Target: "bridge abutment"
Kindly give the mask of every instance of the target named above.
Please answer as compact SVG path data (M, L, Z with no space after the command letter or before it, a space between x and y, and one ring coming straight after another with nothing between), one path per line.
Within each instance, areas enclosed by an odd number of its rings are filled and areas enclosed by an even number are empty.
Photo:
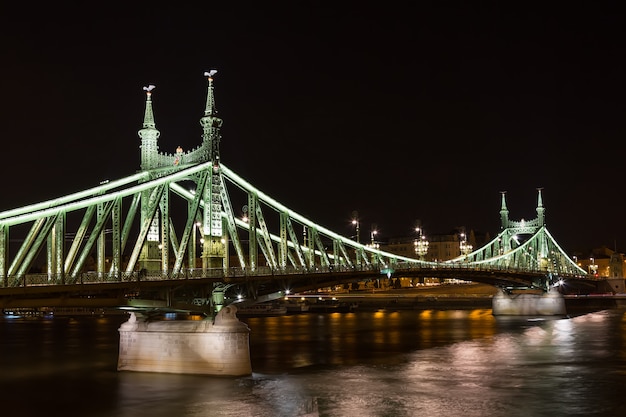
M252 374L249 346L249 334L250 330L246 324L238 320L233 307L225 307L216 316L214 322L209 319L196 321L192 320L163 320L151 322L144 318L139 318L133 313L128 321L119 327L120 338L118 365L117 369L121 371L131 371L224 376L244 376Z
M528 315L539 315L543 316L560 315L566 315L565 301L563 295L556 291L548 291L550 292L540 294L534 293L519 293L509 294L502 292L495 294L492 300L492 311L494 316L511 315L523 316Z

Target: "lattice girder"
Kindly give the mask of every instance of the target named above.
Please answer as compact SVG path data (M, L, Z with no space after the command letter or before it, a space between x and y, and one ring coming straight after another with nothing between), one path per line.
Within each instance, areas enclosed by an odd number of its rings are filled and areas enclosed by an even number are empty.
M489 243L466 256L457 257L448 263L461 262L471 265L481 266L487 264L499 268L522 269L537 272L546 272L546 277L554 275L586 275L585 271L578 266L562 249L543 225L531 236L521 244L516 240L510 230L504 230ZM488 252L490 247L492 251L500 254L490 257L483 257ZM511 244L501 244L502 240ZM504 251L504 247L509 247L509 251ZM542 288L546 287L544 282Z
M5 286L20 285L41 248L47 241L46 266L50 283L75 283L83 272L89 256L95 250L97 279L120 280L139 272L138 265L148 234L155 219L159 225L159 242L152 241L150 245L163 244L158 259L161 275L170 277L186 273L185 260L190 271L195 268L196 233L200 233L201 239L213 239L225 247L223 271L228 277L228 247L234 247L239 261L239 274L253 275L258 267L257 250L265 257L265 268L278 272L286 269L289 263L294 270L328 271L333 267L366 270L380 266L386 270L400 264L412 264L419 268L436 268L440 264L391 254L341 236L289 209L251 185L222 164L216 168L211 162L197 165L173 168L155 175L135 175L68 196L0 214L0 281ZM505 230L488 244L467 255L450 261L478 267L515 268L554 275L567 274L586 275L561 249L543 226L523 242L516 241L512 230ZM10 253L8 238L14 225L26 225L30 228L16 254ZM214 215L206 206L220 207L220 226L214 218L209 225L223 231L221 236L206 236L204 227L198 230L197 223L207 225L206 215ZM236 200L248 203L251 220L247 222L235 215L233 207ZM65 216L71 212L77 214L80 224L73 234ZM184 205L183 214L174 211L174 193L181 198ZM196 192L189 191L181 184L186 181L195 181ZM74 237L66 253L63 242L69 234ZM177 218L184 219L181 231L174 227ZM297 231L300 227L308 233L303 241ZM247 238L249 248L246 255L243 245ZM230 192L236 190L244 195L237 196ZM140 208L140 220L135 217ZM209 272L203 263L203 273ZM129 202L124 216L125 203Z
M282 211L280 215L283 222L290 238L283 243L287 248L291 247L297 256L297 260L292 256L290 257L292 266L306 266L305 256L299 241L288 212ZM288 256L291 255L291 251L288 251Z

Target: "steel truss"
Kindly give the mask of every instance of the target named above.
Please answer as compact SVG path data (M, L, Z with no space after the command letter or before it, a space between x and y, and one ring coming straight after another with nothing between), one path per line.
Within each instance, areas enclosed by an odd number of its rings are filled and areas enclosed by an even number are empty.
M218 167L209 162L195 165L178 167L165 172L143 172L67 196L0 213L0 277L3 287L120 281L157 276L161 278L256 275L261 267L276 274L342 271L353 269L378 269L381 273L412 265L422 268L439 268L461 263L464 269L520 270L531 273L544 272L547 279L536 286L546 288L555 277L587 275L567 255L543 225L531 229L507 228L486 245L466 255L444 262L431 262L395 255L354 241L331 231L291 210L253 186L223 164ZM215 202L224 230L219 239L227 242L223 262L217 270L207 262L197 265L197 260L211 255L212 246L205 241L213 237L203 235L204 215L214 215L215 210L204 210L207 186L217 190L219 199ZM238 204L247 206L247 221L234 211ZM15 250L10 243L14 231L22 243ZM39 263L45 266L45 271L32 273L31 268ZM156 226L159 240L151 241L147 238ZM17 235L24 226L28 228L25 236ZM524 242L517 237L524 234L528 237ZM230 266L231 251L236 264Z
M397 262L422 263L418 260L394 255L353 241L331 231L296 213L260 191L222 164L218 169L210 162L179 168L164 173L144 172L63 197L0 213L0 277L3 286L22 286L26 276L36 277L38 285L69 284L86 281L97 282L125 280L139 274L176 278L181 275L199 277L216 275L214 269L207 264L197 267L196 262L199 242L203 258L211 247L205 243L212 237L203 235L204 214L206 205L204 189L211 187L218 191L219 220L224 224L224 234L218 238L229 243L221 268L224 276L247 274L253 275L260 266L280 272L288 270L313 271L320 268L326 271L334 267L386 268ZM233 201L244 203L249 207L247 222L235 213ZM228 260L230 251L235 253L236 265L231 268ZM31 268L45 264L45 272L32 273ZM13 236L23 242L16 249L10 243ZM149 237L157 229L158 239L151 241ZM25 236L18 235L25 227L29 227Z

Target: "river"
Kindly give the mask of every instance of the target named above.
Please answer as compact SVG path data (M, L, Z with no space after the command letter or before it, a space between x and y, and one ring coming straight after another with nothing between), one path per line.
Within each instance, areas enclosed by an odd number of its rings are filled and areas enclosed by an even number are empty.
M251 329L250 344L253 375L235 378L127 372L117 372L118 326L126 319L120 316L69 318L0 318L0 408L4 416L72 416L161 417L212 416L221 417L286 416L442 416L451 417L626 416L626 399L622 396L626 377L626 309L610 309L569 317L494 317L489 309L466 310L378 311L294 315L243 319Z

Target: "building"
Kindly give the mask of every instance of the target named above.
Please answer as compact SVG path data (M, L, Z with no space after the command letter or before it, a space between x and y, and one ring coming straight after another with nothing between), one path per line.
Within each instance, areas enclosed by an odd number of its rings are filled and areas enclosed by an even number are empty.
M423 258L425 261L444 261L455 258L465 253L471 252L474 248L478 248L489 242L490 238L489 233L477 232L473 230L466 234L465 227L458 227L448 233L429 235L424 240L421 236L415 237L402 237L390 238L388 242L380 244L381 250L402 256L420 259L418 252L418 243L421 239L427 242L427 250Z
M602 247L593 249L588 257L587 256L583 257L579 254L573 257L578 266L584 269L589 273L601 278L623 278L626 270L625 260L623 254L610 249L603 245Z

